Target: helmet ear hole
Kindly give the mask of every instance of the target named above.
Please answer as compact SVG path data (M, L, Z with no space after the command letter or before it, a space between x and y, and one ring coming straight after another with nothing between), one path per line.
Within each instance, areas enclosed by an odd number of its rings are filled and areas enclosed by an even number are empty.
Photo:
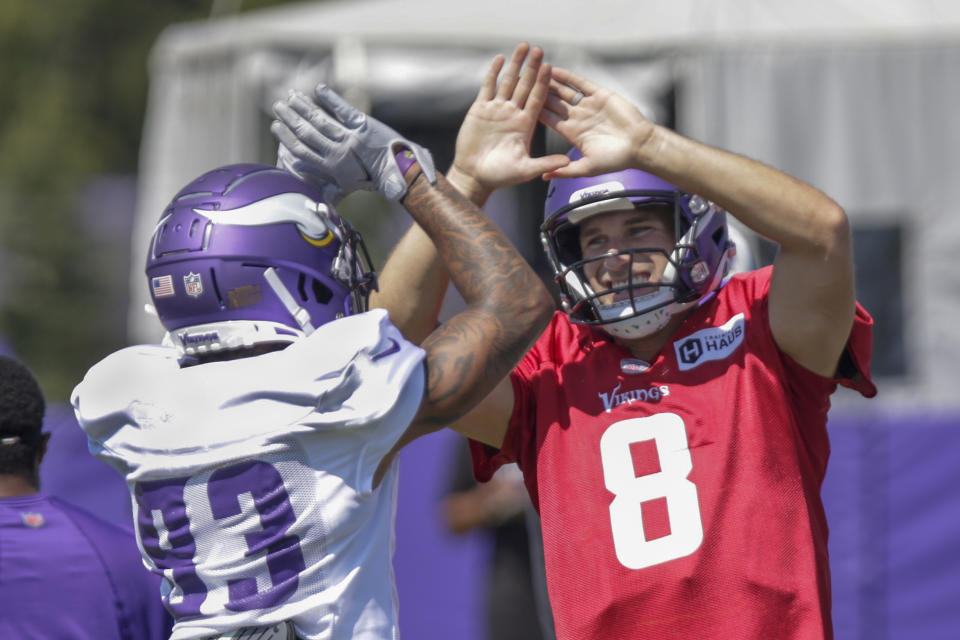
M226 308L227 306L221 293L219 285L217 281L217 277L215 269L212 268L209 270L211 282L220 309Z
M300 273L298 277L297 290L301 302L310 302L310 295L312 292L313 301L320 304L328 304L333 297L333 291L321 281L315 278L310 278L310 290L307 289L307 278L306 274Z
M725 242L724 241L725 232L726 230L724 226L715 230L712 237L714 243L719 249L723 250Z
M325 285L320 281L316 279L312 279L312 289L315 301L320 304L326 304L333 298L333 293L330 288Z
M301 273L298 276L297 289L301 302L307 302L309 299L305 288L306 278L305 274Z

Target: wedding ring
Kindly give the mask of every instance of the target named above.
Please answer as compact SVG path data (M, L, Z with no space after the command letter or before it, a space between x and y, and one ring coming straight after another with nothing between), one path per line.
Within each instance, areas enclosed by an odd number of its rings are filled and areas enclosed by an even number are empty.
M571 100L570 103L572 106L576 106L584 97L585 94L581 91L578 90L577 92Z

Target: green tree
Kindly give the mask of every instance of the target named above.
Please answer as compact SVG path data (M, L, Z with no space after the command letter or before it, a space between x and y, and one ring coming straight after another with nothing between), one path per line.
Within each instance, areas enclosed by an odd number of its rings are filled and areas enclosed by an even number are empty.
M36 372L50 400L64 400L87 367L109 351L124 345L123 309L108 310L118 293L105 290L104 283L117 280L116 269L127 269L105 258L126 255L127 247L108 246L78 218L91 185L104 176L135 176L148 83L147 56L160 31L169 24L209 17L212 10L248 11L284 2L280 0L237 1L183 0L160 2L145 0L6 0L0 4L0 224L0 335Z

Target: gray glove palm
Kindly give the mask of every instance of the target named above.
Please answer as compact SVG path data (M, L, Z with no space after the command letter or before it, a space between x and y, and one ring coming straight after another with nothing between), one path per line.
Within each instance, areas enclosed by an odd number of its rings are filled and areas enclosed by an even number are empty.
M286 100L275 103L273 109L277 119L271 126L271 132L279 139L278 165L321 190L333 202L358 189L378 191L387 198L399 200L406 194L407 184L395 156L406 148L413 153L424 174L431 183L436 183L436 171L429 151L403 137L386 125L356 109L327 86L321 84L315 89L316 105L303 93L292 91Z

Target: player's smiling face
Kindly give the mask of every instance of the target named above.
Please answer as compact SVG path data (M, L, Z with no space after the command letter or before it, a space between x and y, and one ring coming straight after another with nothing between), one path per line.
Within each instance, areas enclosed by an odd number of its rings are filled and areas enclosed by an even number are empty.
M652 291L651 287L636 288L639 283L660 282L667 264L667 255L673 250L672 211L668 205L653 205L634 209L616 211L595 215L583 221L580 226L580 243L581 255L585 259L607 256L587 263L583 267L591 288L598 293L623 286L624 290L601 296L598 301L602 304L610 304L630 297L629 285L632 277L634 296ZM615 255L622 250L644 250L631 255L629 254Z

